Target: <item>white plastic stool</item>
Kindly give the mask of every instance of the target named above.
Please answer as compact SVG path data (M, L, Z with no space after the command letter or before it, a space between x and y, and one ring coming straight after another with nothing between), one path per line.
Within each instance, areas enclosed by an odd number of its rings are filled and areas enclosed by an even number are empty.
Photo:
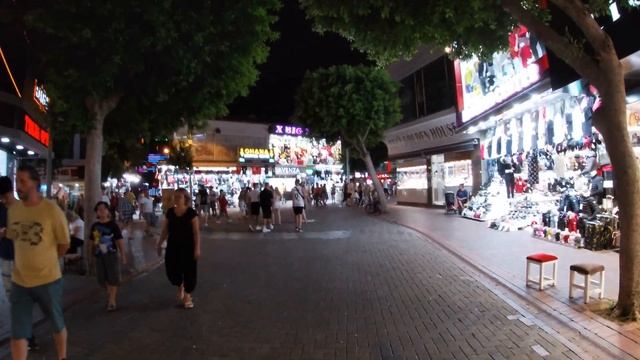
M582 264L575 264L570 266L570 282L569 297L570 299L574 297L574 288L581 290L584 290L584 303L587 304L589 300L590 294L592 291L599 294L599 299L603 299L604 295L605 273L605 269L604 265L591 263L584 263ZM582 285L574 283L576 272L584 277L584 284ZM592 276L600 273L599 281L592 279ZM590 285L595 285L597 288L592 289Z
M527 256L526 275L526 286L530 283L537 285L538 290L543 290L546 285L552 286L556 286L557 272L557 267L558 257L554 255L545 253L538 253ZM537 279L530 278L530 272L532 263L539 266L539 275ZM544 269L546 264L553 265L553 269L551 277L545 276L545 272Z

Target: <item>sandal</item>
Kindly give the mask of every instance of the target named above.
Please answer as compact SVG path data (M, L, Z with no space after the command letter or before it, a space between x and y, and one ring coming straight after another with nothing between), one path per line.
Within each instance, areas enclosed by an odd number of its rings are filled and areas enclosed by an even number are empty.
M194 308L194 304L191 296L187 294L186 296L185 294L184 308L187 309L192 309Z
M107 307L107 312L112 312L116 310L117 310L117 308L116 304L108 304Z

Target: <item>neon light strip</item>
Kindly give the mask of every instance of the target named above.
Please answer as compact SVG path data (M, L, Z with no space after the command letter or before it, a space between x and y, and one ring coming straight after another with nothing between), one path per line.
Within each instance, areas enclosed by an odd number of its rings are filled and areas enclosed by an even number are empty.
M1 56L6 69L11 81L13 85L15 90L19 97L22 97L17 85L15 81L7 61L1 47L0 48L0 56Z

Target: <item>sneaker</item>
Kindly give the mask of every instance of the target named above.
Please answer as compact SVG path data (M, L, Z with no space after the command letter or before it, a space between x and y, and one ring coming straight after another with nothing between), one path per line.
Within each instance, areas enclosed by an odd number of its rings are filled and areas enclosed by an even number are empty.
M270 230L273 230L274 229L274 225L272 224L270 224L269 227Z
M267 227L263 227L262 230L263 233L267 233L272 231Z
M253 226L251 225L249 225L249 230L252 232L256 231L255 230Z
M36 340L34 336L33 336L29 339L28 340L28 349L34 351L36 351L40 349L40 347Z

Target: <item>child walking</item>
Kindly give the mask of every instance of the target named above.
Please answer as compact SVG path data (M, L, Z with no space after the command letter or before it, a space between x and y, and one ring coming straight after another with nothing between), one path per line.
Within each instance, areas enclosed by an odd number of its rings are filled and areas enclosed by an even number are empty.
M127 262L124 246L124 241L120 229L116 223L111 217L110 206L107 202L101 201L96 204L94 210L97 216L97 221L92 226L91 231L92 243L91 241L92 250L96 258L96 273L99 284L106 288L108 298L107 307L107 311L113 311L117 309L116 297L118 288L120 284L120 263L126 266Z

